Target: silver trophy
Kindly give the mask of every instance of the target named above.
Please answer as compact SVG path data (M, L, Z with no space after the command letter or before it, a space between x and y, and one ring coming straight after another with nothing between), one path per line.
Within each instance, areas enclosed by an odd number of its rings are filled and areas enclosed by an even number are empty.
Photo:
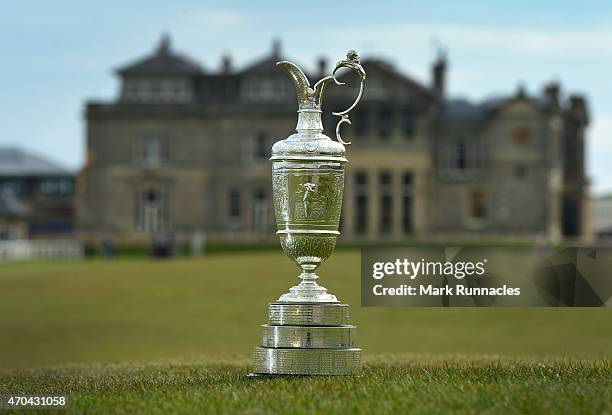
M349 324L348 305L339 303L337 298L317 283L316 268L331 255L335 247L342 205L346 156L345 143L339 133L342 123L351 123L347 114L356 107L362 98L365 84L365 74L356 51L349 51L345 59L337 63L332 73L312 86L300 68L286 61L276 63L291 77L296 89L299 108L296 133L285 139L277 142L272 146L274 208L280 241L284 251L301 268L300 283L281 296L278 301L269 305L269 322L263 326L263 343L254 350L254 375L343 375L354 374L360 370L360 351L355 344L355 327ZM324 89L329 82L344 85L335 76L340 67L356 71L361 81L358 97L346 111L332 113L340 118L336 128L336 142L324 134L321 116L321 102Z

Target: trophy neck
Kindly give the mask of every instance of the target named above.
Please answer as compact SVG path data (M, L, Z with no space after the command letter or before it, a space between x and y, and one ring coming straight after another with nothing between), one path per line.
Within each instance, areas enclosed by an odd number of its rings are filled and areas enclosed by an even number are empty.
M326 288L317 284L316 280L318 277L314 272L316 266L310 265L302 265L303 271L299 277L303 281L298 285L290 288L289 293L283 294L278 300L278 302L299 303L338 303L337 298L333 295L328 293Z
M298 119L296 129L298 133L314 134L321 133L323 129L321 114L321 109L308 108L298 110Z

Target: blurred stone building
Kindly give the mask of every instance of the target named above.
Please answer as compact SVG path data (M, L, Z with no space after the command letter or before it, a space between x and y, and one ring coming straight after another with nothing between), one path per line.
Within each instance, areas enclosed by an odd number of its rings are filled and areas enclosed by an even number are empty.
M385 242L412 239L487 239L581 238L589 236L588 182L585 176L584 151L588 112L584 97L572 95L566 100L558 84L550 83L538 97L519 89L511 96L475 103L453 99L446 94L447 62L441 55L433 65L431 83L424 86L382 60L366 59L361 61L368 75L365 99L352 116L353 126L344 126L344 135L355 143L350 146L341 229L344 240ZM295 127L297 106L293 87L287 75L273 65L284 58L277 42L267 56L237 71L228 55L223 57L218 70L205 70L197 62L172 50L168 37L163 39L153 54L117 70L122 86L115 102L87 102L87 159L78 181L78 227L82 238L94 239L141 240L155 234L171 234L182 240L201 230L211 239L244 241L274 238L275 225L272 211L270 149L273 143L290 135ZM335 119L329 115L354 100L356 88L330 87L324 101L324 124L328 135L334 137ZM308 75L313 83L332 69L321 59L316 72Z
M64 238L72 236L74 216L73 208L74 196L74 174L48 160L17 148L0 148L0 240Z

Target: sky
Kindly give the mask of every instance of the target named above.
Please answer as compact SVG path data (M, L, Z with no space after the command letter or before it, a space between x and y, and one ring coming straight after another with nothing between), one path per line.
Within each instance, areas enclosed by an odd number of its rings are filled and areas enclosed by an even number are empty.
M0 102L0 146L18 146L46 156L75 171L81 167L84 157L84 105L87 100L114 100L119 85L113 70L152 52L164 32L171 36L173 48L198 60L206 70L217 70L222 54L229 53L238 68L268 53L274 38L282 39L283 55L311 70L320 55L335 63L349 49L356 49L362 57L379 57L390 61L401 71L424 84L430 83L430 66L440 45L446 50L449 61L448 96L476 101L502 94L512 94L520 83L532 94L540 94L544 84L553 80L561 82L563 94L583 93L588 99L591 121L587 134L587 166L594 194L612 192L612 83L609 79L612 72L612 2L540 1L378 1L374 2L284 1L123 1L107 0L103 2L8 0L0 5L0 52L2 56Z

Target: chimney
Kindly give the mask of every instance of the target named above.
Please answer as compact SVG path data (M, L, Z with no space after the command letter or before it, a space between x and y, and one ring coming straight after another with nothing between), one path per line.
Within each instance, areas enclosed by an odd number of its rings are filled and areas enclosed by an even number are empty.
M274 38L272 44L272 56L273 56L278 59L280 57L281 53L281 43L280 39L276 38Z
M317 63L319 74L320 77L324 77L326 75L327 67L327 59L324 57L320 57L317 61Z
M546 99L553 107L558 108L559 106L560 85L559 82L553 81L545 85L544 91L544 95Z
M587 106L585 98L581 95L574 95L576 94L570 96L570 111L581 121L585 124L588 124L589 120Z
M231 57L229 53L225 53L222 55L221 62L221 70L223 74L228 74L232 72L233 70Z
M170 38L169 34L165 33L164 33L161 38L158 48L157 53L160 55L164 55L168 54L170 47Z
M527 97L527 93L526 91L525 84L521 81L517 83L517 85L515 94L515 98L519 99L523 99Z
M440 49L437 58L432 67L433 84L432 87L434 93L439 97L443 97L445 92L446 82L446 74L447 64L446 55L444 51Z

